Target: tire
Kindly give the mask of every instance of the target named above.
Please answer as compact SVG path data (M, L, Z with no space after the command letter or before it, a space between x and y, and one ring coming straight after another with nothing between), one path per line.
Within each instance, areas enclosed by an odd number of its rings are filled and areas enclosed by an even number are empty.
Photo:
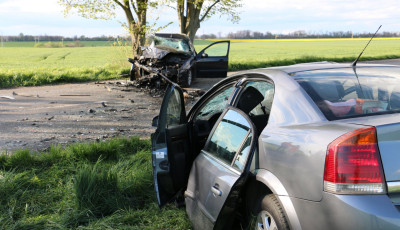
M185 75L181 77L179 84L183 87L190 87L194 79L193 78L193 74L191 69L189 69Z
M290 230L289 225L284 211L282 206L277 198L274 194L270 194L264 196L260 198L256 205L252 210L253 216L248 229L261 230Z

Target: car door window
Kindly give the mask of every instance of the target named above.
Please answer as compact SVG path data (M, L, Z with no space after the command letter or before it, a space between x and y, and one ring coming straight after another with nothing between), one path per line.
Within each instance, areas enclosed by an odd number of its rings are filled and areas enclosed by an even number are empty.
M251 86L258 90L264 97L264 98L257 106L253 108L250 112L252 115L261 115L265 113L269 114L272 105L272 101L274 93L274 85L269 82L248 82L250 83L246 84L246 88Z
M251 146L252 137L252 133L249 133L246 140L241 148L241 149L237 155L234 162L233 167L241 171L243 170L247 161Z
M196 115L195 120L204 120L211 117L215 114L221 114L224 109L231 94L233 89L233 86L229 86L220 92L215 95L207 102L203 106Z
M181 101L179 93L177 90L174 90L170 98L169 99L167 110L167 117L166 123L167 127L173 126L181 124L182 118L182 108Z
M228 55L228 53L229 43L225 42L221 42L223 43L218 43L209 47L210 48L205 49L204 52L205 53L210 57L224 57Z
M266 81L256 81L252 82L248 82L245 86L241 91L236 103L236 107L241 110L248 115L255 126L258 134L260 134L268 123L269 115L271 110L274 93L274 86L272 82Z
M206 146L204 150L227 164L231 165L238 151L244 144L248 138L251 133L251 126L247 120L241 115L237 112L233 110L229 110L217 126L209 141ZM245 149L243 149L243 154L247 155Z

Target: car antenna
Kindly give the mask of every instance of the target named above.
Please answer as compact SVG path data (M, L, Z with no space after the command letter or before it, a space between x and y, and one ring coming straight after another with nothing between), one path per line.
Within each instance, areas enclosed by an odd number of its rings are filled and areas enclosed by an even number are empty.
M357 58L352 64L353 68L355 68L358 61L367 47L368 47L369 44L376 35L378 31L379 31L382 26L383 25L380 25L376 32L374 34L370 39L362 51Z

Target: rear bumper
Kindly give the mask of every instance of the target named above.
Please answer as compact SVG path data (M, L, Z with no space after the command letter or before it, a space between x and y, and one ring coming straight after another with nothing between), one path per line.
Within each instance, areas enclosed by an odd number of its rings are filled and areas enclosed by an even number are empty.
M323 198L320 202L315 202L294 198L292 200L294 206L300 222L302 229L357 229L370 230L382 229L386 230L395 229L400 229L400 204L394 204L387 195L337 195L328 193L324 193Z

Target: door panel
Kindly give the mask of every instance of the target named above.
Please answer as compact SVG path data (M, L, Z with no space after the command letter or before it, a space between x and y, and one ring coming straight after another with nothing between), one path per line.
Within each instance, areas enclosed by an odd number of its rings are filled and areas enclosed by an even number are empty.
M160 207L172 200L179 191L186 186L187 171L189 166L187 157L188 153L188 134L186 113L185 110L182 90L176 85L169 85L167 89L163 100L158 119L158 125L155 133L151 135L152 143L152 160L154 183L155 189L157 196L158 204Z
M240 193L248 171L249 159L253 156L256 144L255 145L254 127L248 117L241 111L231 107L228 107L214 127L209 137L205 147L194 162L190 176L188 187L186 192L187 206L189 217L197 224L196 220L206 218L214 225L223 226L226 219L230 217L233 213L232 204L236 204L238 197L238 193ZM203 228L200 224L194 228ZM226 207L230 207L231 211L227 211ZM190 209L201 209L196 211ZM200 215L201 212L202 217L193 215ZM225 214L221 218L221 213ZM225 203L229 201L228 205Z
M229 56L230 41L221 41L219 42L213 43L198 53L196 57L195 68L196 77L213 78L222 78L227 76Z

